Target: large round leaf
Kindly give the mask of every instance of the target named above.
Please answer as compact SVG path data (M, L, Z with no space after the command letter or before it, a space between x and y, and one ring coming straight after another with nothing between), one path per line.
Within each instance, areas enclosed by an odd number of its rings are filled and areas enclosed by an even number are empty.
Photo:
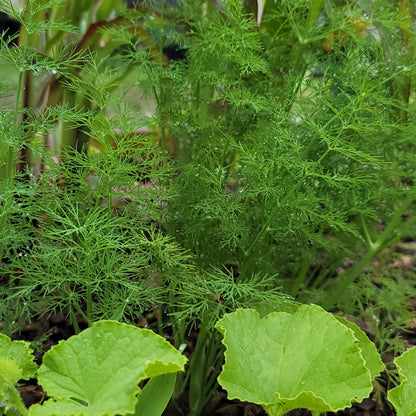
M151 331L112 321L100 321L78 335L61 342L46 353L39 369L38 379L43 388L54 400L49 400L43 405L35 405L30 408L30 416L64 415L79 416L108 415L134 413L140 381L158 375L183 371L186 358L164 339Z
M360 401L369 395L372 389L372 378L370 372L366 367L357 339L351 329L341 323L333 316L316 305L303 305L294 313L274 312L261 319L257 311L241 309L225 316L215 326L224 336L223 342L226 347L224 368L219 377L219 382L228 392L229 398L236 398L262 405L270 415L281 415L295 408L307 408L314 411L337 411L350 406L352 401Z

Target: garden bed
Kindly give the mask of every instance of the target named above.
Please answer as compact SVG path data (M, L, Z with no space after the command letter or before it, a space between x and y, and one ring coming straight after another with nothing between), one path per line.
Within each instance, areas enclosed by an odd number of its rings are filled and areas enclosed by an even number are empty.
M43 354L59 341L66 339L76 334L73 327L64 314L57 314L49 317L44 316L40 319L34 321L17 333L13 338L30 342L35 351L36 363L41 364ZM351 408L335 413L339 416L392 416L396 414L395 410L386 400L387 386L390 385L387 374L383 373L377 381L378 390L360 403L354 403ZM266 416L264 409L251 403L227 399L227 392L218 387L217 392L208 402L202 411L201 416L215 415L220 416ZM393 271L401 273L405 276L413 271L416 265L416 255L410 250L415 247L415 242L407 241L404 246L399 244L389 266L391 275ZM19 385L18 390L24 402L27 407L37 403L41 403L48 398L40 386L36 384L36 380L31 380ZM189 413L189 407L188 392L186 391L176 399L174 404L169 404L163 415L168 416L182 416ZM416 345L416 328L415 317L407 325L406 330L391 335L402 339L407 349L411 348ZM194 331L187 336L185 356L194 350L198 332ZM370 337L375 334L368 320L362 320L357 322ZM289 412L287 416L309 416L310 412L305 409L297 409ZM157 320L149 315L150 322L145 319L140 322L140 326L154 325ZM78 325L80 329L86 328L87 324L83 318L78 315ZM386 353L382 359L387 363L392 362L394 357L392 353ZM416 317L416 299L409 299L413 309L413 313Z
M399 416L407 416L401 397L410 384L406 377L415 348L416 273L415 269L416 203L416 123L415 8L411 1L369 2L362 1L180 0L145 1L105 0L0 0L0 17L13 31L1 36L0 51L0 338L4 349L0 360L5 370L0 375L6 393L0 399L0 413L36 416L55 406L94 406L100 412L127 413L156 404L154 390L169 403L165 415L280 415L302 406L322 413L347 408L342 414L392 416L394 404ZM117 357L121 359L119 381L129 391L98 402L94 391L66 365L73 347L79 364L86 349L95 359L81 364L94 374L115 375ZM26 343L11 342L9 337L30 342L39 368L38 381L58 402L48 399L33 380L37 372ZM171 358L136 356L135 344ZM104 339L122 343L120 355L100 340ZM26 379L18 388L26 404L37 403L27 412L13 386ZM131 368L124 352L131 347L136 367ZM75 393L64 389L75 379ZM22 361L8 351L20 350Z

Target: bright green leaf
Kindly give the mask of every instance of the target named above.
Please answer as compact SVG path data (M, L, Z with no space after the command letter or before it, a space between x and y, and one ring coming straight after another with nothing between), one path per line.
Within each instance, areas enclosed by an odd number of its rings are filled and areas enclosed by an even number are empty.
M165 374L154 377L147 383L141 392L139 398L135 411L135 416L140 416L144 415L149 416L160 416L165 409L174 391L176 379L176 374L169 373L171 374Z
M361 349L361 354L365 361L366 366L370 372L372 380L373 379L378 376L385 367L379 354L374 344L369 340L367 336L356 324L341 317L335 316L340 322L352 330L356 339L358 340L358 345Z
M413 347L394 360L394 362L398 370L401 382L399 386L394 388L388 392L388 400L392 403L396 410L397 416L412 416L416 415L416 394L415 396L416 388L416 347Z
M360 401L372 392L372 378L370 372L366 367L353 331L342 324L332 315L315 305L301 305L294 314L282 312L272 313L261 319L257 311L242 309L224 316L215 326L224 336L223 342L226 347L225 355L226 359L218 381L228 392L228 397L261 404L270 415L281 415L295 408L307 408L313 411L337 411L351 406L352 401Z
M176 349L163 338L151 331L112 321L102 321L96 323L78 335L61 342L46 353L39 371L38 379L43 388L55 401L49 400L43 405L35 405L30 408L30 416L66 415L81 416L105 415L107 416L134 413L139 391L138 383L145 379L163 374L183 371L186 360Z
M33 352L29 347L29 343L24 341L13 341L4 334L0 334L0 411L9 416L15 416L26 415L27 411L21 399L19 394L14 386L19 380L24 379L26 380L36 375L37 366L33 359Z
M0 414L8 416L26 416L28 412L22 401L20 396L13 383L12 384L2 372L3 368L0 362Z
M18 380L22 378L22 371L19 367L15 361L7 357L1 357L0 355L0 362L1 376L11 384L14 385Z
M9 379L12 384L14 384L20 379L27 380L35 376L37 368L36 364L33 360L33 351L29 347L30 343L23 341L13 341L4 334L0 334L0 357L6 358L14 362L16 366L12 366L9 361L7 366L10 370ZM5 369L6 363L3 359L1 363L2 370L2 374L7 376Z

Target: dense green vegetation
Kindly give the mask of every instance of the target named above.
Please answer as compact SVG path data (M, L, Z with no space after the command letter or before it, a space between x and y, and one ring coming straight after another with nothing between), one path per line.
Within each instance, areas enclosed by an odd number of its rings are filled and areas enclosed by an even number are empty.
M191 330L199 330L186 375L178 380L174 398L189 390L190 414L197 415L216 390L216 381L223 359L221 341L213 326L224 314L240 307L252 307L264 314L271 311L293 311L297 303L312 302L356 320L365 319L380 353L404 351L400 335L413 315L408 300L416 295L414 273L389 268L398 242L414 238L416 230L415 204L416 140L414 93L414 0L354 0L204 1L200 0L148 1L128 9L121 0L50 0L0 1L0 10L22 24L16 44L1 42L0 119L0 319L2 332L10 336L40 317L62 311L78 333L81 320L89 325L104 318L148 326L180 347Z

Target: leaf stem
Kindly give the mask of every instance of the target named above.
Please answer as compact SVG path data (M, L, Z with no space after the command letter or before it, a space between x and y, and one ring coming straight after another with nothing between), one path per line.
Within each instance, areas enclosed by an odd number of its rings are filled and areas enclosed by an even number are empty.
M396 211L392 217L389 223L373 244L370 244L367 251L359 262L336 278L335 282L330 280L325 285L324 283L323 288L335 283L335 285L324 294L325 297L321 303L321 304L325 309L329 310L334 307L339 299L347 292L348 288L377 254L403 237L400 228L398 227L403 215L409 206L415 199L415 196L410 192L406 199Z

